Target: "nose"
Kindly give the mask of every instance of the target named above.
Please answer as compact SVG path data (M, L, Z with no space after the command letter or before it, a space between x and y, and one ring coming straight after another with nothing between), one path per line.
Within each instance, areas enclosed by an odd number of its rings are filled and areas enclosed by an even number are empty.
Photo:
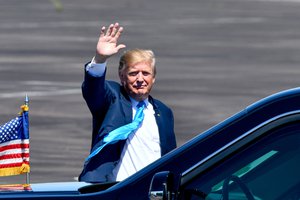
M137 75L137 81L141 82L145 79L143 79L143 75L142 72L139 72Z

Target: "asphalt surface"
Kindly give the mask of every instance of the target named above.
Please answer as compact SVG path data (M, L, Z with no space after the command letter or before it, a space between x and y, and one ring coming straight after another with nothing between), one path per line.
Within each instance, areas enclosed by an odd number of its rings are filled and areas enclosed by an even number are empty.
M132 48L136 47L153 49L157 57L158 74L152 96L162 100L173 109L175 117L175 128L178 146L258 100L277 92L299 86L300 36L300 0L163 0L124 0L120 1L112 0L62 0L60 6L58 1L42 0L0 0L0 124L4 123L15 117L27 93L30 99L31 173L31 182L74 181L80 172L84 159L89 153L91 137L91 116L82 97L80 88L83 76L83 65L93 57L100 27L118 21L125 29L121 42ZM117 73L118 55L109 61L108 79L118 80ZM8 178L0 178L0 183L21 182L25 180L23 176Z

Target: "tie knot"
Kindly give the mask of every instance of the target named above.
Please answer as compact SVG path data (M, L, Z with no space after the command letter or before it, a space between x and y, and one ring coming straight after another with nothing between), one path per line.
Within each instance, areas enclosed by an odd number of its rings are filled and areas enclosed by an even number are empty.
M140 101L137 105L137 108L141 108L139 107L145 106L145 102L144 101Z

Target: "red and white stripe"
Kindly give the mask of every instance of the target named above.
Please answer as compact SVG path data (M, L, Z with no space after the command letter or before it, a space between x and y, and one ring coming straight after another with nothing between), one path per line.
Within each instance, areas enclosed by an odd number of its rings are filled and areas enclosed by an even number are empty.
M29 166L29 139L16 139L18 140L14 140L0 144L0 169L3 168L18 167L23 165L21 164L28 164Z

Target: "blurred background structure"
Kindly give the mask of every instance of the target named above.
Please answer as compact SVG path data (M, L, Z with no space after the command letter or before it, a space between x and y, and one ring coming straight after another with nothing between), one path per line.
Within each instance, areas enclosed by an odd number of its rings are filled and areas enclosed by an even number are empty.
M126 0L60 0L0 0L0 125L16 116L27 92L30 99L31 172L31 182L74 181L81 170L84 159L89 153L91 138L91 116L81 95L81 85L83 77L83 65L93 57L100 27L118 21L125 29L121 42L126 44L128 48L146 48L153 49L157 57L158 76L152 95L165 102L174 110L176 135L179 146L214 125L224 120L252 103L273 93L299 86L300 42L300 0ZM108 78L118 80L117 73L118 55L109 62ZM11 178L0 178L0 183L10 182Z

